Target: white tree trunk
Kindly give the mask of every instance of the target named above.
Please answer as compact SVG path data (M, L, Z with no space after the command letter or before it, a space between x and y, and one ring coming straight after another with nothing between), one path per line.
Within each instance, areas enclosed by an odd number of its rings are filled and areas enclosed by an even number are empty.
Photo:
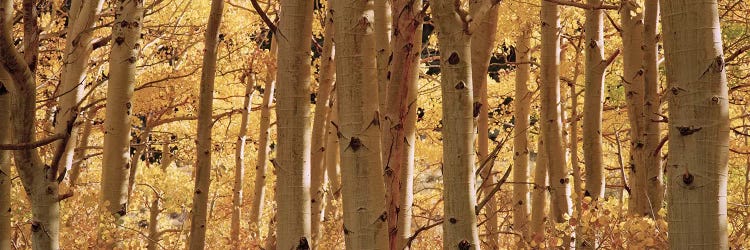
M284 250L288 249L309 247L311 238L310 170L311 132L310 119L309 87L311 75L309 62L312 30L313 0L281 0L280 19L279 27L274 36L278 38L278 69L277 73L278 83L277 105L276 110L277 116L278 140L276 173L278 173L275 196L278 208L277 241L277 247Z
M339 210L337 209L341 207L341 200L339 199L341 195L341 178L339 160L339 139L337 135L337 131L333 123L338 124L338 105L332 95L333 106L332 104L326 131L326 154L325 158L326 170L326 174L329 186L329 194L325 197L327 198L325 211L326 220L338 218Z
M661 4L668 89L667 99L669 103L669 156L667 161L668 201L669 245L671 249L728 249L727 212L728 150L729 144L728 91L718 10L717 1L679 0L662 0Z
M317 244L322 235L321 226L321 222L324 217L324 211L326 198L325 179L326 168L324 164L326 151L331 149L326 146L326 137L325 135L328 118L331 108L330 96L335 78L334 47L334 35L333 16L330 4L327 7L325 22L324 33L325 40L322 53L320 57L321 62L319 75L320 75L317 98L316 99L314 122L312 130L311 161L311 196L312 212L311 226L313 241L313 245Z
M543 243L546 238L545 235L545 223L547 220L547 214L545 210L547 206L548 192L548 174L547 170L548 166L548 160L544 146L544 141L541 134L537 142L537 151L536 156L531 156L531 162L533 162L534 175L532 196L531 219L531 225L530 225L532 240L539 244Z
M128 191L129 187L128 182L131 165L130 152L130 131L131 125L130 118L132 107L131 99L136 81L136 65L141 47L140 39L141 29L143 25L143 2L136 0L117 1L116 16L112 32L112 48L110 56L110 77L107 90L107 105L104 126L105 131L101 184L101 208L104 213L100 237L107 237L123 229L115 226L119 218L127 213ZM114 236L102 240L108 244L123 240Z
M378 92L376 52L375 47L375 39L372 27L373 23L373 1L355 1L357 2L334 1L334 18L336 33L337 74L336 99L340 102L338 107L340 122L337 133L339 133L344 215L344 233L347 249L388 249L388 244L383 167L381 159L381 128L378 95L374 94Z
M68 25L66 37L67 37L63 57L63 63L60 84L58 88L59 104L56 115L54 127L55 132L59 134L66 133L69 123L73 123L75 115L79 112L79 106L84 95L86 72L89 62L89 58L93 48L91 44L93 32L94 23L98 20L97 15L101 11L103 0L84 1L80 0L71 1L70 9L68 12ZM78 131L77 126L74 126L65 144L66 146L59 164L59 170L64 171L70 171L73 164L74 156L74 150L77 144ZM58 141L55 145L58 147L64 142Z
M476 124L477 130L477 156L480 162L484 161L489 153L488 143L489 145L488 133L489 127L487 87L488 69L491 55L494 50L498 23L498 8L496 4L488 13L487 17L481 20L474 21L479 22L477 28L471 38L471 60L474 104L475 112L477 107L479 112L473 114L477 120ZM484 213L486 221L484 225L487 236L486 246L490 249L498 249L499 245L497 210L497 204L496 199L490 198L486 204ZM492 167L484 167L481 172L482 183L480 188L485 195L489 194L494 187L495 182L495 178L491 171ZM483 0L470 0L470 12L473 17L479 11L486 7L482 5Z
M230 238L234 249L239 248L241 227L240 226L243 202L243 193L245 169L245 151L250 111L252 104L252 100L254 96L255 74L251 68L251 72L244 76L246 85L244 101L238 136L235 148L235 166L233 192L232 207L231 225ZM162 155L165 156L170 152L162 150ZM166 158L162 157L163 161Z
M213 121L212 117L213 105L213 101L219 38L219 31L223 14L224 0L212 0L211 4L211 8L208 20L208 26L206 30L202 72L201 76L198 115L197 142L196 153L196 174L193 200L189 246L188 248L192 250L204 249L207 226L208 204L210 181L210 177L212 165L212 127Z
M643 51L641 47L643 45L643 18L641 13L637 12L637 6L631 2L624 2L620 10L622 46L623 56L623 85L625 89L626 95L627 112L630 126L630 165L629 172L631 176L629 185L630 189L629 211L634 214L643 214L643 206L645 198L645 192L644 181L645 173L644 162L643 129L644 119L648 119L644 116L644 81L642 65L643 61Z
M665 189L662 165L662 161L661 150L658 150L661 137L660 110L661 104L658 91L659 87L658 65L657 58L658 53L657 45L659 41L658 34L657 25L659 13L659 4L658 0L646 0L644 12L643 57L644 83L644 95L642 123L643 151L643 181L646 195L641 214L651 216L659 216L658 212L663 206L664 193Z
M523 62L517 66L516 71L514 99L515 103L514 107L515 127L513 131L513 181L516 182L513 186L513 229L523 235L524 240L528 240L529 236L529 221L530 209L529 190L527 182L529 182L529 151L528 132L530 128L529 116L532 94L528 88L528 84L530 76L530 71L531 49L530 45L531 35L531 27L527 24L523 24L523 28L518 35L516 42L516 62ZM523 240L520 246L523 245Z
M421 10L422 1L399 0L393 3L393 13L400 13L393 22L393 29L400 31L392 34L393 51L389 74L389 81L386 95L380 97L386 100L386 107L383 122L383 160L386 182L387 217L390 249L404 249L408 238L411 234L414 164L416 115L417 103L417 88L420 70L419 68L420 50L422 46L422 18L419 14Z
M270 133L270 121L271 111L270 107L273 101L274 93L276 85L276 57L277 49L275 37L271 42L270 54L265 80L263 95L263 99L261 105L261 115L260 119L258 145L255 167L255 174L253 195L249 218L249 225L251 238L260 239L260 231L262 215L265 199L265 189L268 161ZM269 234L273 233L269 231Z
M594 10L586 10L585 35L586 39L585 48L586 63L585 66L585 86L583 120L583 139L584 159L586 167L586 190L584 195L592 197L595 200L604 198L605 180L602 149L602 117L604 97L604 76L605 70L603 28L602 21L603 19L602 10L596 9ZM596 6L601 4L601 0L586 0L589 5ZM595 245L589 245L590 248Z
M562 136L562 125L559 77L559 36L558 32L559 26L559 10L557 4L543 1L541 6L542 24L541 38L542 42L540 64L542 70L540 80L542 85L541 90L541 127L544 143L544 148L548 162L548 167L552 213L556 222L563 222L565 214L571 215L571 193Z
M443 249L480 249L480 243L478 235L476 214L475 171L474 132L473 106L474 102L471 65L470 36L463 28L466 23L467 13L454 5L455 1L439 0L431 3L438 34L439 49L441 53L441 79L443 107L443 162L444 204Z

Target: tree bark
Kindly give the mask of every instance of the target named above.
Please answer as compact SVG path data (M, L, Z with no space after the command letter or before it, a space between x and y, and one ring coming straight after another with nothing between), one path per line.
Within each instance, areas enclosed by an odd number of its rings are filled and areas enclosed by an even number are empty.
M471 64L470 35L463 27L468 25L466 11L456 7L454 1L439 0L431 3L435 23L438 30L438 41L441 54L441 78L443 109L443 149L444 217L446 222L443 226L443 249L454 249L458 247L465 249L480 249L480 242L478 236L476 213L475 170L473 103L474 105Z
M324 164L326 151L331 149L326 147L326 137L325 135L328 118L331 108L330 96L335 78L334 47L334 36L333 15L330 4L327 7L325 22L324 33L325 40L321 57L320 76L315 108L315 115L312 130L311 163L311 196L312 212L311 226L313 242L316 246L322 235L321 222L324 217L324 211L326 198L325 179L326 168Z
M544 0L541 5L542 25L541 39L542 41L540 62L542 71L540 79L542 85L541 90L541 127L544 143L544 148L548 162L548 167L552 213L556 222L563 222L565 214L571 215L571 193L562 136L561 104L560 99L559 68L559 23L559 10L558 5Z
M630 148L630 163L629 172L631 176L629 207L629 211L634 214L642 214L645 195L645 188L643 180L645 176L644 161L643 130L644 118L644 85L643 68L641 68L643 61L643 51L641 47L643 44L643 19L642 14L637 12L637 6L631 2L623 2L620 12L621 24L621 35L623 43L623 75L622 79L626 94L626 100L628 118L630 126L631 143Z
M586 167L586 190L584 195L592 197L594 200L603 199L605 188L605 180L602 149L602 117L604 97L604 75L606 67L606 63L604 60L604 45L602 20L603 20L602 10L586 10L585 35L586 39L585 50L586 61L585 70L585 86L583 120L583 139L584 159ZM589 5L596 6L602 4L601 0L586 0ZM594 247L593 243L587 247ZM582 248L587 246L580 245Z
M131 165L130 150L130 132L131 125L130 118L132 107L131 100L136 80L136 64L140 51L140 32L143 25L143 2L136 0L127 0L117 2L116 15L117 16L112 29L112 48L110 56L110 78L107 90L107 106L104 126L105 128L101 183L101 203L100 208L104 214L100 228L100 242L112 247L123 240L118 234L123 228L116 226L123 223L120 218L127 213L127 209L129 185L129 177Z
M193 200L190 237L188 248L194 250L205 248L205 239L207 227L208 204L212 158L212 129L213 121L212 117L213 105L213 101L219 38L219 31L223 14L224 0L212 0L207 29L206 29L202 72L200 86L200 93L198 113L197 143L196 152L196 174Z
M82 168L87 159L85 159L86 155L86 151L85 148L87 148L89 144L89 138L92 132L93 122L92 118L96 116L98 109L89 109L86 113L85 117L78 118L83 122L83 129L79 137L79 141L77 144L80 149L75 151L73 159L75 160L72 164L68 180L69 180L69 188L74 189L80 176Z
M338 104L332 97L331 101L332 101L328 124L326 130L326 154L325 159L326 163L326 174L329 186L329 193L326 197L327 201L325 210L326 216L326 220L335 219L338 217L339 208L341 203L339 199L341 195L341 178L339 162L339 139L337 135L337 131L333 123L338 124Z
M393 55L391 46L392 32L391 33L393 19L392 14L393 1L387 0L374 0L374 20L373 27L374 31L377 66L377 73L379 100L379 111L385 113L388 107L387 98L386 98L388 91L391 76L389 76L390 69Z
M340 120L337 133L339 133L344 215L344 233L347 249L388 249L388 239L386 217L385 192L381 154L381 130L378 95L372 93L378 93L377 66L373 26L373 0L355 2L341 1L334 1L335 14L334 19L336 31L337 74L336 99L340 102L338 108Z
M498 8L495 4L483 20L475 20L478 24L476 30L472 36L471 43L471 60L474 104L474 108L479 108L478 113L473 114L477 120L476 124L477 128L477 157L482 161L487 158L489 151L488 145L489 143L488 134L489 130L488 119L487 75L491 56L495 46L498 21ZM498 249L499 245L498 225L497 216L497 203L495 198L489 198L485 206L485 216L486 221L484 225L487 236L487 241L486 246L490 249ZM480 188L484 194L490 194L495 185L495 178L491 171L492 167L486 167L481 170L482 183ZM485 8L482 4L483 0L471 0L469 3L471 16Z
M84 1L80 0L71 1L66 39L66 43L63 56L63 62L60 85L58 87L59 104L54 122L54 133L65 134L69 123L73 123L84 95L86 73L90 55L93 50L92 41L94 23L98 20L97 15L101 11L103 0ZM72 167L74 158L74 150L77 144L78 126L74 126L66 142L58 141L55 146L66 145L59 164L59 171L70 171Z
M391 38L394 50L393 50L386 95L381 97L387 100L383 124L384 128L383 143L383 160L386 182L387 217L390 249L405 249L407 240L411 235L411 224L412 218L414 161L417 96L417 86L419 78L419 70L420 50L422 46L422 20L421 11L422 1L411 1L402 0L394 1L392 13L400 13L393 24L393 29L399 31L393 33Z
M661 139L660 110L661 104L658 91L659 87L658 65L657 58L658 53L657 45L659 41L657 27L659 12L659 4L658 0L646 0L644 12L643 57L644 83L644 106L642 120L644 129L641 133L643 137L643 152L644 164L641 172L645 172L643 181L646 195L644 199L643 209L640 213L648 216L659 217L658 212L663 206L664 193L665 189L663 179L662 158L659 144Z
M545 224L547 220L547 214L545 211L547 205L548 181L548 174L547 170L548 166L548 160L544 146L544 139L540 133L537 144L537 151L536 155L530 157L532 163L534 161L534 184L532 193L531 222L530 226L532 239L534 241L538 244L542 244L546 238L545 235Z
M667 99L669 103L669 156L667 160L668 188L668 203L669 243L670 249L728 249L727 212L728 153L729 145L728 91L722 44L717 1L677 0L664 0L661 2L667 79L669 92Z
M5 150L0 150L0 250L11 250L11 168L11 151ZM11 142L11 134L10 111L11 107L10 96L5 86L6 82L10 80L4 69L0 69L0 144L7 144Z
M13 7L13 1L3 0L0 6L0 22L2 29L0 36L0 62L10 75L11 80L3 83L10 93L11 105L11 121L13 137L11 141L14 144L35 142L36 114L36 80L34 71L38 47L38 31L36 25L36 16L33 12L35 6L34 1L24 1L24 9L28 10L24 17L24 42L25 52L22 56L13 45L12 26L11 20ZM33 249L59 249L59 207L57 175L55 171L45 171L45 165L42 161L37 148L14 150L14 162L22 184L30 201L32 214L31 221L31 240Z
M263 95L263 99L261 105L261 113L259 129L258 148L256 157L255 174L253 196L249 217L249 221L250 235L255 239L260 239L260 231L262 215L265 199L265 188L268 162L268 157L270 150L269 146L270 128L270 119L271 111L270 107L273 102L276 83L276 77L277 71L276 60L277 46L276 39L272 37L270 55L268 60ZM273 233L269 231L269 234Z
M309 62L312 30L313 0L281 0L280 19L279 27L274 36L278 38L278 70L277 74L279 89L277 96L277 117L278 139L277 158L278 166L276 166L277 177L276 200L278 208L277 245L279 249L305 248L310 246L311 235L310 168L311 137L309 88L311 75Z
M255 73L251 71L243 77L246 77L245 84L246 84L244 101L242 112L240 125L237 142L235 148L235 167L233 193L232 206L231 226L230 237L233 247L238 250L240 241L240 226L242 211L244 178L245 172L245 151L250 111L253 97L254 97ZM166 155L169 153L162 150L162 155Z
M530 128L529 116L532 94L528 88L528 83L530 76L530 64L524 63L517 66L516 71L514 99L515 103L514 107L515 127L513 131L513 181L517 183L513 187L513 229L523 235L523 239L518 246L526 246L522 242L529 240L529 220L530 210L529 189L527 183L529 180L529 151L528 132ZM522 29L516 40L516 62L531 62L531 49L530 45L531 35L531 29L529 24L522 24Z

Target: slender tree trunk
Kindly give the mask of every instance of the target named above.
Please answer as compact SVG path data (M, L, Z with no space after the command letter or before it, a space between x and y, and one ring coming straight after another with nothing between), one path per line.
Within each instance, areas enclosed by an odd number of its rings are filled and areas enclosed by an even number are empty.
M728 91L719 18L717 1L677 0L662 0L661 5L663 13L663 28L667 78L669 92L669 152L667 172L669 181L668 210L669 236L669 245L671 249L728 249L727 212L728 150L729 144Z
M334 36L333 15L330 4L327 6L324 36L325 40L321 57L320 76L315 109L315 116L312 130L311 163L311 197L312 211L311 226L313 242L316 246L322 235L321 226L321 221L323 220L326 197L325 180L325 151L331 149L326 147L326 139L325 132L332 102L329 102L335 78L334 47Z
M337 73L336 99L340 102L338 107L340 122L337 133L340 133L340 152L343 190L344 224L344 233L347 249L388 249L388 242L383 167L381 159L381 132L378 96L373 94L378 91L377 66L375 51L375 38L372 30L373 20L373 2L369 0L356 2L334 1L336 33Z
M71 1L70 9L68 12L69 21L68 19L67 37L63 57L63 63L60 84L58 88L59 103L54 124L54 131L59 134L66 133L68 123L73 123L84 95L86 71L88 67L89 57L93 49L91 43L93 32L92 28L97 20L97 15L101 11L103 0L84 1L80 0ZM74 158L74 150L77 144L78 128L74 126L66 142L59 141L55 144L57 148L64 143L66 146L61 157L59 171L67 171L71 170Z
M547 205L548 181L548 175L547 171L548 165L548 160L544 146L544 139L540 134L537 144L537 154L530 156L531 162L534 162L534 184L532 194L531 220L530 233L532 236L532 241L534 241L538 244L542 244L546 238L545 235L545 224L547 220L547 214L545 211Z
M605 188L605 180L602 149L602 138L601 134L602 126L602 118L604 95L604 75L605 71L603 30L602 19L603 19L602 10L596 9L594 10L586 10L585 35L586 39L585 50L586 59L585 74L584 115L583 113L583 139L584 159L586 166L586 190L584 195L592 197L594 200L603 199ZM601 4L601 0L586 0L589 5L596 6ZM594 243L587 246L593 247ZM586 247L584 244L579 246Z
M147 250L157 250L159 245L158 243L161 239L161 235L158 229L158 217L161 211L159 207L160 205L160 198L158 194L155 194L153 199L150 205L149 212L149 217L148 232L149 230L148 238L149 240L147 246Z
M116 18L112 30L112 50L110 56L110 78L107 90L107 107L104 125L105 129L102 173L101 182L101 201L100 208L104 214L100 230L100 242L112 247L123 239L117 235L123 228L115 226L122 223L121 217L127 213L129 175L131 166L130 149L130 131L131 125L130 118L132 107L131 99L136 81L136 64L140 51L140 32L143 25L143 2L136 0L117 1Z
M542 72L541 77L541 127L544 143L544 148L548 162L548 167L552 213L556 222L563 222L565 214L571 215L571 193L565 155L562 136L561 106L560 97L559 70L559 10L557 4L543 1L541 6L542 24L542 42L540 63Z
M326 216L326 221L329 218L333 219L337 218L340 205L341 187L341 177L339 165L339 139L337 135L337 131L333 123L338 124L338 106L333 97L331 99L332 103L326 130L326 154L325 159L326 163L326 173L329 185L329 193L326 197L327 201L325 210Z
M137 141L135 138L131 139L131 143L138 145L134 146L131 146L135 148L135 152L131 158L130 163L128 178L127 189L127 196L129 200L135 188L136 184L137 175L139 171L141 162L141 157L146 160L149 149L150 150L151 137L151 133L152 127L146 126L137 137Z
M530 43L531 37L530 25L526 24L522 24L522 29L516 40L516 62L526 62L519 64L516 69L514 105L515 128L513 131L513 141L514 145L513 150L513 181L517 183L513 187L513 229L523 235L523 241L520 242L519 246L525 246L523 242L529 240L529 220L530 210L529 189L527 183L529 180L529 161L528 132L530 128L529 116L532 94L528 88L528 83L530 76L530 69L531 53Z
M643 137L643 151L644 164L642 169L644 173L644 177L643 181L645 188L644 210L640 214L652 216L658 216L658 211L663 207L664 191L662 160L661 153L659 149L659 145L661 137L660 132L660 102L658 90L659 86L658 78L657 45L659 41L657 27L659 12L659 4L658 0L646 0L644 12L643 57L644 83L644 107L642 119L644 129L641 133Z
M391 63L392 62L391 31L393 19L392 14L392 0L374 0L374 20L373 27L374 31L377 66L377 73L379 100L379 112L386 112L388 104L386 98L391 76L389 75Z
M474 116L477 120L477 157L482 161L488 156L489 152L488 145L489 141L488 136L488 117L487 82L488 67L490 62L490 57L495 46L498 18L498 7L495 5L484 20L477 20L479 24L471 39L471 60L474 103L474 109L478 108L479 113L474 113ZM490 249L498 249L499 240L497 214L497 204L495 198L490 198L485 206L485 232L488 233L486 246ZM489 194L494 187L495 182L495 178L490 167L484 167L480 173L482 178L481 190L485 194ZM483 8L482 3L483 0L471 0L469 5L472 16Z
M642 214L645 195L645 189L643 179L645 175L643 158L644 154L643 138L642 135L644 120L644 86L643 69L641 68L643 57L643 52L641 48L643 44L643 19L642 14L637 12L637 7L634 3L624 1L620 10L621 26L621 35L623 42L623 83L626 93L627 112L630 126L631 143L630 148L630 165L629 172L631 176L630 190L629 211L634 214Z
M249 117L252 104L252 100L254 96L255 74L252 70L245 77L249 79L249 81L245 81L246 86L245 95L240 126L237 141L235 148L235 167L233 193L232 207L231 228L230 236L232 244L235 249L239 249L240 237L240 224L242 211L244 178L245 172L245 149L248 129ZM162 151L163 156L169 152Z
M85 148L89 147L89 138L92 132L93 122L92 118L95 117L98 110L96 109L90 109L86 112L86 116L78 119L83 122L83 129L79 138L78 144L81 149L75 151L74 155L74 159L69 176L69 188L74 189L80 176L82 169L82 167L86 161L86 152Z
M197 143L196 152L196 174L192 213L189 246L190 250L205 249L205 239L207 227L207 217L208 213L207 209L210 183L210 178L212 159L212 125L213 97L218 49L219 31L223 14L224 0L212 0L207 29L205 35L205 42L202 72L200 86L200 93L198 113Z
M383 156L386 182L387 214L389 238L389 249L404 249L408 238L411 234L411 218L413 199L413 187L415 136L417 99L417 87L419 76L419 64L422 34L421 0L415 1L400 0L393 3L393 13L400 13L393 24L393 29L399 31L392 34L393 51L389 74L389 81L386 95L381 97L387 100L384 119Z
M468 17L465 11L455 7L454 1L439 0L431 3L435 22L438 29L438 39L441 56L441 79L443 107L443 149L444 217L446 222L443 226L443 249L479 249L480 243L478 236L476 213L476 202L474 166L475 161L473 119L473 103L474 103L471 65L470 36L463 28Z
M269 146L270 128L270 121L271 111L270 107L273 102L274 93L276 84L276 57L277 47L276 40L274 37L271 42L270 57L268 60L263 95L263 99L261 105L261 113L259 129L258 148L256 158L254 186L253 197L249 216L250 234L254 239L260 239L260 231L262 215L265 199L265 187L268 162L268 157L270 150ZM269 234L273 233L269 230Z
M13 45L12 26L11 22L13 1L3 0L0 6L0 23L2 27L0 35L0 62L10 75L12 80L3 83L10 93L11 105L11 123L13 136L11 142L12 144L35 142L36 114L36 82L34 70L38 51L38 28L36 24L35 5L34 1L23 1L25 11L24 18L24 55L20 54ZM30 201L32 214L30 225L32 245L32 249L59 249L59 204L57 176L57 171L43 171L45 165L41 160L37 148L14 150L14 162L22 183Z
M11 163L11 151L5 150L0 150L0 250L11 250L11 171L10 167ZM5 86L6 82L10 80L7 76L6 70L0 69L0 90L0 144L8 144L11 140L11 131L10 112L11 108L10 95Z
M310 165L311 137L309 91L311 74L309 65L312 28L313 6L313 0L281 0L280 21L278 29L274 36L278 38L278 70L277 74L279 89L277 96L278 101L276 110L278 123L277 174L276 201L278 206L277 245L278 249L306 249L310 247L311 233Z

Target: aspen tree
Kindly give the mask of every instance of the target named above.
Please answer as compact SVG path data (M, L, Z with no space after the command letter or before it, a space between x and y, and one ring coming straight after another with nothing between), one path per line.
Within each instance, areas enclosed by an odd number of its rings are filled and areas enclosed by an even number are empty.
M249 116L252 104L252 100L254 96L255 77L256 73L251 70L244 76L245 88L244 103L242 107L242 112L239 131L237 141L235 147L235 166L233 192L232 206L231 227L230 236L233 247L238 249L240 241L240 224L242 212L243 192L245 168L245 150L248 130ZM162 154L167 156L168 152L163 150Z
M188 248L194 250L205 248L205 239L207 227L208 201L212 163L212 128L213 120L212 118L214 89L219 38L219 31L223 14L224 0L212 0L208 20L208 26L205 34L203 63L200 86L200 92L198 114L196 160L196 172L191 221L190 237Z
M329 218L333 219L337 218L340 205L341 187L341 179L339 161L339 139L337 135L337 131L333 123L338 123L337 106L333 95L331 99L329 119L326 130L326 154L325 159L326 171L329 187L329 193L326 197L327 201L326 200L325 217L327 221Z
M313 14L313 0L280 0L280 21L279 26L274 35L277 39L278 45L278 69L277 73L278 83L277 104L276 108L278 137L276 174L278 172L276 187L277 216L278 222L276 230L277 244L278 249L305 249L310 247L311 233L310 164L311 139L309 87L311 79L311 70L309 65Z
M565 149L563 145L559 75L559 50L559 10L557 4L546 1L542 1L541 8L542 29L541 36L541 55L540 59L541 69L540 79L541 83L541 127L543 138L549 176L551 206L555 221L563 223L565 214L571 215L571 192L566 165Z
M384 180L381 156L381 129L378 96L372 93L378 93L377 70L373 17L373 0L367 1L334 1L334 20L336 32L336 99L339 103L338 108L339 122L336 133L340 135L340 150L344 222L344 233L347 249L388 249Z
M12 151L6 150L0 150L0 250L11 250L11 178L10 159ZM0 98L0 144L9 144L11 140L11 133L10 112L11 106L9 93L5 86L5 82L10 80L7 76L7 72L0 68Z
M631 143L630 148L630 165L629 170L631 175L629 207L630 212L636 214L642 214L645 192L644 179L645 175L644 166L644 150L642 132L643 134L644 114L644 82L642 66L643 54L641 47L643 44L643 17L641 13L637 11L637 7L634 2L624 1L620 10L621 28L620 34L622 38L623 64L623 84L626 94L626 100L628 118L630 126Z
M420 71L419 67L420 53L422 46L422 29L421 0L415 1L400 0L393 2L392 13L400 13L393 22L393 29L399 31L393 33L391 38L393 50L389 74L389 81L386 95L382 98L387 99L385 113L383 121L384 130L383 141L383 160L386 182L387 214L390 249L405 249L407 240L411 235L411 230L413 195L414 162L415 146L415 132L417 116L417 88Z
M444 189L443 194L444 204L443 249L454 249L458 247L464 249L479 249L480 243L478 235L476 214L475 171L474 135L473 126L473 91L471 64L470 33L462 28L469 25L467 18L468 13L462 9L458 1L439 0L431 3L435 23L438 30L438 41L441 54L440 66L441 70L441 83L443 106L442 118L443 126L443 179Z
M393 55L391 43L392 37L392 24L393 26L392 8L395 1L389 0L374 0L374 19L373 28L375 39L375 43L377 66L377 73L379 100L379 111L385 113L388 105L386 96L388 92L389 84L391 76L389 76L390 69ZM383 129L383 133L388 132Z
M89 147L89 139L91 135L93 127L93 122L92 118L95 117L98 110L96 109L90 109L86 112L84 117L79 118L83 123L83 128L80 136L79 137L78 147L83 148L80 150L76 150L73 159L76 159L72 164L68 179L69 181L69 186L72 190L76 185L81 173L82 167L86 161L85 156L86 150L82 149Z
M644 95L642 125L644 164L641 172L644 172L642 181L645 188L641 214L651 216L659 216L658 212L662 207L665 189L663 181L664 179L663 175L661 151L659 149L659 144L661 139L660 112L661 103L658 91L659 87L658 65L657 58L658 53L657 45L659 41L657 26L659 11L659 4L658 0L646 0L644 12L643 55L644 85Z
M130 117L132 106L131 100L136 80L136 64L141 46L140 37L144 10L143 1L133 0L118 1L115 13L116 18L112 30L112 49L110 55L110 78L107 89L107 102L104 126L104 148L102 164L101 191L101 200L100 209L107 214L102 215L104 224L99 237L108 244L120 241L114 233L122 229L115 226L120 218L127 213L128 191L129 187L128 182L131 165L130 152L130 131L131 126Z
M669 155L667 160L668 198L667 220L669 224L669 249L728 249L727 197L729 134L728 90L717 1L679 0L665 0L660 2L662 13L662 21L665 55L669 110Z
M476 124L477 132L477 156L482 163L488 156L489 154L488 142L489 144L488 133L489 129L488 120L487 79L488 69L490 58L495 47L495 43L498 23L498 8L496 4L487 13L485 18L481 20L475 20L477 27L471 38L471 60L474 104L474 116L477 120ZM487 247L490 249L497 249L499 243L497 215L497 203L494 198L490 198L486 204L485 209L485 231L487 234ZM484 167L481 171L482 183L480 188L484 194L489 194L494 187L495 179L491 172L492 167ZM483 0L469 0L470 16L474 16L487 7L482 5Z
M325 135L328 118L331 108L330 96L335 78L334 47L334 37L333 14L331 10L331 2L330 0L326 10L324 33L325 40L322 53L320 57L321 62L319 75L320 76L315 108L315 115L313 120L311 154L311 202L312 206L311 211L312 215L311 226L313 241L313 245L317 244L322 235L321 226L321 221L323 220L326 197L325 180L326 167L324 166L326 150L331 149L326 147L326 137Z
M36 99L36 78L35 73L36 57L38 53L38 37L39 31L36 23L35 0L23 0L23 7L25 12L23 16L24 24L24 55L20 54L14 46L12 31L13 1L3 0L0 4L0 62L11 78L2 84L9 90L11 102L10 111L12 115L10 121L12 138L11 143L15 144L35 142L36 117L35 113ZM14 163L24 189L29 197L32 215L30 221L32 249L59 249L59 206L57 165L53 163L49 171L45 171L45 166L36 148L25 147L14 151Z
M604 79L606 64L604 60L603 17L601 9L591 9L586 11L585 32L586 41L585 46L585 55L586 59L585 70L585 86L583 120L583 139L584 159L586 166L586 187L585 195L592 197L595 200L604 198L605 180L602 149L602 117L604 97ZM587 3L592 6L596 6L601 4L602 0L587 0Z
M74 122L74 118L79 111L79 105L81 104L84 93L86 72L90 55L93 49L91 43L94 29L92 29L97 20L97 15L101 11L103 0L84 1L80 0L75 0L70 2L70 9L68 12L68 22L65 47L63 55L63 63L60 84L58 88L59 104L56 115L54 127L55 132L59 134L66 132L69 123ZM78 127L74 126L67 140L65 149L61 156L60 165L60 171L69 171L72 166L74 158L74 150L77 144L78 131ZM55 145L59 147L64 142L59 142Z
M534 242L541 244L545 239L545 224L547 220L547 214L545 210L547 206L548 192L548 174L547 170L548 166L548 159L546 155L546 150L544 150L544 141L543 134L540 134L537 143L537 153L530 157L534 169L533 190L531 195L532 201L531 212L530 233Z
M529 189L527 183L529 180L529 151L528 132L530 128L529 118L530 106L532 98L532 94L528 88L528 84L530 76L531 49L530 45L531 35L530 25L524 23L521 30L516 39L516 61L522 63L517 65L516 72L514 97L515 103L514 108L515 128L513 131L513 181L517 183L513 187L513 229L524 236L524 240L528 240L529 234L529 220L530 210Z
M276 61L277 46L276 39L272 37L271 41L270 56L267 63L267 69L264 86L263 97L260 107L260 114L258 146L255 167L255 174L253 195L249 217L250 235L256 239L260 239L260 231L262 214L265 197L265 189L268 161L270 133L270 121L271 111L270 107L273 102L274 93L276 85L276 74L277 70Z

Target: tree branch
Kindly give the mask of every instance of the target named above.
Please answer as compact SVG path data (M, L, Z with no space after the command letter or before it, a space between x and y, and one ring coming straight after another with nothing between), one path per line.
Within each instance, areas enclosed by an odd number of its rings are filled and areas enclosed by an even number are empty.
M483 200L478 204L475 210L475 214L478 215L481 210L492 197L494 197L494 194L498 192L503 184L505 183L510 175L512 167L513 166L509 166L508 168L501 179L495 184L495 186L491 192L487 194Z
M31 149L41 147L65 138L65 135L61 134L57 134L41 140L26 143L10 144L0 144L0 150L20 150Z
M603 2L599 5L593 5L582 3L575 2L564 0L542 0L549 2L561 5L570 6L580 8L587 10L602 10L600 9L609 10L618 10L621 6L604 4Z

